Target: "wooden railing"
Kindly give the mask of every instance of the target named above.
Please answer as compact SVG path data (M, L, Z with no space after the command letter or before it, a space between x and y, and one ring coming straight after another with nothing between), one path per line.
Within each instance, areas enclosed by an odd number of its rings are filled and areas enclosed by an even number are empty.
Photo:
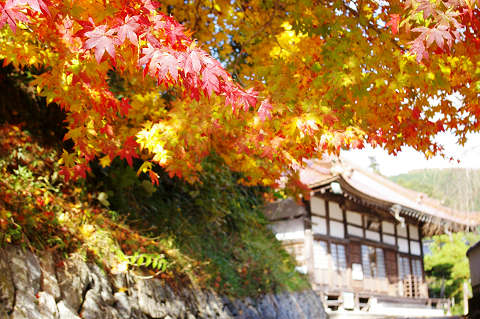
M428 296L428 289L426 285L423 281L421 277L417 277L412 275L407 275L402 281L403 291L403 295L404 297L413 298L427 298Z
M428 298L428 290L427 285L421 278L410 275L401 280L397 283L389 283L388 279L384 278L365 278L362 280L353 280L350 268L341 271L337 271L330 269L316 269L315 271L313 284L324 287L330 291L350 291L370 293L388 296L398 296L410 298Z
M365 278L362 280L353 280L350 268L340 271L329 269L319 269L315 269L314 284L321 286L327 287L327 290L338 291L359 291L370 292L375 294L398 295L394 285L389 284L387 278Z

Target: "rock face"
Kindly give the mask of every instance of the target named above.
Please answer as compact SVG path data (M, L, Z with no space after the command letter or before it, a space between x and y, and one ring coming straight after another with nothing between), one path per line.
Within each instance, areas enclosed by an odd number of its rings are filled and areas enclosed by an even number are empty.
M253 319L322 319L327 317L319 297L312 291L266 295L256 299L232 300L217 295L211 291L202 291L186 288L180 291L176 291L158 279L139 279L130 275L108 275L95 264L86 263L80 258L74 258L55 264L52 255L48 254L37 256L18 247L0 248L0 319L97 319L148 319L152 318L173 319L215 318L224 319L232 318Z

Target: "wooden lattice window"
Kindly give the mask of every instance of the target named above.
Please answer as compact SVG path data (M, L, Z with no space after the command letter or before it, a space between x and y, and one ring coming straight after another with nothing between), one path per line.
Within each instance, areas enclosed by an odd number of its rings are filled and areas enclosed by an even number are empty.
M367 278L386 278L385 270L385 266L383 249L365 245L362 245L362 263L364 275Z
M400 256L399 254L398 259L398 274L400 279L403 279L411 274L409 259L408 257Z
M334 270L345 270L346 268L346 261L345 246L341 244L330 243L330 251Z
M412 259L412 265L413 275L418 278L421 279L423 278L422 264L421 260L417 259Z

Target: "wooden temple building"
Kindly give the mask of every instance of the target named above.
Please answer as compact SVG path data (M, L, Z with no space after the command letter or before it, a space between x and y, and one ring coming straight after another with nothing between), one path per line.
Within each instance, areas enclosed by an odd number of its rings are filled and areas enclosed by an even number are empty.
M307 168L300 172L301 181L311 189L310 198L301 205L290 199L280 201L270 204L266 209L266 214L271 222L271 228L287 250L296 258L299 271L308 274L313 287L323 298L326 307L331 309L367 311L384 308L413 309L416 316L433 314L419 310L445 307L446 300L429 299L423 263L424 250L421 239L429 235L475 229L479 219L473 220L472 216L444 207L436 200L429 198L424 194L406 189L374 173L360 169L339 161L309 161ZM435 314L443 314L443 308Z

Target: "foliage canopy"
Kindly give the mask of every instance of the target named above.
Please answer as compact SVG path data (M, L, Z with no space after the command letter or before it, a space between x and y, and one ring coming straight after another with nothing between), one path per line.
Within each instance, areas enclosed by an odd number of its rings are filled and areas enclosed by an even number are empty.
M284 171L292 175L303 159L318 156L325 151L336 152L343 147L362 147L364 142L382 146L394 153L407 144L429 156L442 150L432 138L439 132L452 129L463 143L467 132L478 130L480 108L477 97L480 80L477 33L478 2L461 0L449 1L411 0L403 4L398 1L276 1L264 0L242 1L181 1L119 0L97 1L1 0L0 5L0 58L16 67L35 67L39 71L31 83L39 94L61 106L67 114L68 131L64 138L73 140L74 148L63 153L63 173L67 178L84 176L94 158L107 167L116 156L131 162L134 157L145 161L138 172L148 173L154 183L159 177L152 169L152 163L160 164L173 176L180 176L194 182L202 168L199 162L209 154L216 153L232 168L246 174L244 182L273 185Z

